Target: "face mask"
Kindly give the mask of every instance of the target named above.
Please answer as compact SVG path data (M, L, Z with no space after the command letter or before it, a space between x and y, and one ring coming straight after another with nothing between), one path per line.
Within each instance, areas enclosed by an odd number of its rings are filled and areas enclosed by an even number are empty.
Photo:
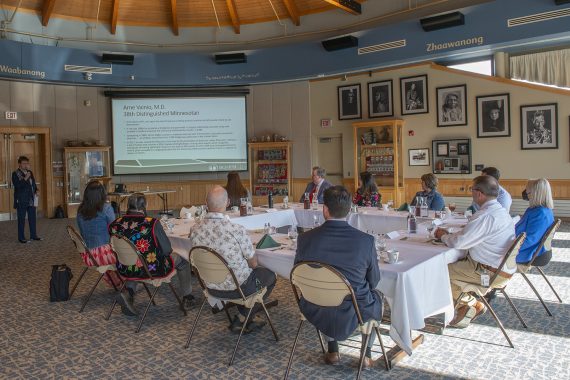
M522 195L522 199L526 201L529 201L528 194L526 190L527 189L523 190Z

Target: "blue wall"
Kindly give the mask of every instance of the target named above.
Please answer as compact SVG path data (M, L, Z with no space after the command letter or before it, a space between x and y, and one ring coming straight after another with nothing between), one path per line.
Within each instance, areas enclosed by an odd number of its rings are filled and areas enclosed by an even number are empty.
M113 75L93 74L92 81L86 81L82 73L64 72L64 64L92 66L107 66L100 63L100 52L35 45L0 39L0 77L103 86L207 86L240 85L312 78L422 61L486 55L498 50L539 48L546 45L567 43L570 39L570 16L511 28L507 28L507 19L566 8L570 6L556 6L552 0L499 0L463 9L466 19L466 25L427 33L422 30L418 20L414 20L380 27L360 32L359 47L406 39L406 47L375 53L358 55L356 48L327 53L318 41L275 47L248 52L248 62L244 64L226 65L215 65L211 54L184 53L162 54L136 54L134 66L113 65ZM473 43L462 46L446 48L443 44L469 40ZM428 51L434 45L440 49ZM29 70L34 71L22 73L17 70ZM130 80L131 75L135 75L135 80Z

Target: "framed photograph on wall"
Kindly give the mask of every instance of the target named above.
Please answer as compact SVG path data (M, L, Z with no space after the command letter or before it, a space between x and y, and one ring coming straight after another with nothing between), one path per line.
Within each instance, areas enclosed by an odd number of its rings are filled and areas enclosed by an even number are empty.
M360 84L352 84L354 85L340 86L338 88L338 108L339 120L359 119L362 117L361 112L361 88Z
M447 142L438 142L437 145L437 156L449 156L449 143Z
M510 116L510 103L509 94L500 94L496 95L476 96L477 118L477 138L498 137L507 137L511 136Z
M469 144L467 143L457 143L457 154L460 155L468 155L469 153Z
M368 108L369 118L393 116L393 80L387 80L385 81L368 83Z
M557 107L557 103L550 104L528 105L521 106L521 149L558 149Z
M429 166L430 164L429 153L429 149L427 148L423 148L419 149L409 149L409 166Z
M420 76L400 78L401 106L401 114L404 115L421 114L429 112L428 90L428 79L427 75L420 75Z
M455 86L441 87L436 89L437 113L438 122L436 126L440 127L457 126L467 125L467 113L466 90L466 85L459 85Z

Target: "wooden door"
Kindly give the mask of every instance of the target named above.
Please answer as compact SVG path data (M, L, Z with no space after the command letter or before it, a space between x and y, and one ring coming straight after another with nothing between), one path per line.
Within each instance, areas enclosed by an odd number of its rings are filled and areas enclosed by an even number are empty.
M10 219L10 215L13 205L11 194L12 191L10 187L11 181L10 177L11 175L11 171L9 155L9 134L2 134L0 137L0 161L1 159L0 168L0 220Z

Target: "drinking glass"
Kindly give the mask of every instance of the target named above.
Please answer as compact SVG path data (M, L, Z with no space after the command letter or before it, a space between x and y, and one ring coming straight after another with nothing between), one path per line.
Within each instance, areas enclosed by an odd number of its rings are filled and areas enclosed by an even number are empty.
M317 214L313 215L313 223L314 227L318 227L320 225L319 220L317 215L315 215Z
M454 212L456 208L456 204L452 202L451 204L450 202L448 206L451 212Z
M415 215L416 206L409 206L409 212L413 215Z
M388 200L387 204L389 209L392 209L394 205L394 201L392 200Z
M288 236L290 240L294 243L297 239L298 237L297 226L293 225L289 227L288 232Z
M386 250L386 239L384 234L379 234L375 236L375 246L377 253L382 252Z
M435 224L432 222L427 225L427 230L429 235L432 236L432 232L433 232L435 228Z

